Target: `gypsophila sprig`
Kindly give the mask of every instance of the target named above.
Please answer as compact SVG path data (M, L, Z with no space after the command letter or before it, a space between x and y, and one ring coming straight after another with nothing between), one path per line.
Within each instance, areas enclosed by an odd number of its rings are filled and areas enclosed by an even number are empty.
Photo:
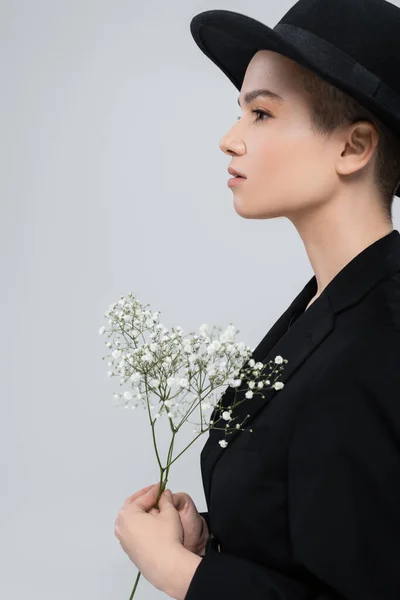
M224 449L228 444L227 438L234 430L251 431L242 428L244 421L235 424L234 410L237 405L250 400L268 386L280 390L285 386L278 378L287 360L279 356L268 363L256 362L252 357L253 348L235 340L238 330L231 323L223 330L219 327L202 324L197 332L186 334L180 326L167 328L159 321L160 311L152 312L147 304L143 306L131 292L126 300L124 296L110 306L105 314L109 327L102 326L98 333L108 339L104 342L111 353L101 358L108 359L108 378L116 377L123 390L114 392L113 396L116 406L134 409L141 407L148 411L156 457L160 468L160 487L158 500L166 487L170 467L201 435L210 429L225 430L225 439L218 442ZM172 434L166 464L162 464L157 445L155 433L155 423L164 414L168 420ZM206 412L219 408L217 392L221 386L234 388L234 399L240 393L241 399L226 407L217 421L206 420ZM185 423L193 425L194 439L177 456L173 457L173 448L176 435ZM134 596L140 572L130 599ZM197 416L197 421L188 420L193 416ZM215 425L220 421L224 422L219 428ZM266 374L267 367L271 371Z

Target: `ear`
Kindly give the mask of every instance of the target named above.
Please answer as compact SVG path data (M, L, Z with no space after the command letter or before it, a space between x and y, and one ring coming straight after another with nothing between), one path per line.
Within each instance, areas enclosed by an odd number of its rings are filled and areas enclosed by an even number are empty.
M349 175L356 174L367 165L371 164L371 172L375 165L377 153L376 152L379 142L379 134L375 126L370 121L361 120L346 127L340 132L339 136L341 152L336 165L337 172L341 175Z

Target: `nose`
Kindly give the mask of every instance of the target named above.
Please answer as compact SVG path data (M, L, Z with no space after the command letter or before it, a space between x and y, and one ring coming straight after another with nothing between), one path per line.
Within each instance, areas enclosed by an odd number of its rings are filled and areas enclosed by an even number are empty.
M237 134L232 128L227 134L225 134L222 138L219 144L220 149L226 154L230 156L233 155L239 155L244 153L245 151L244 143L239 139Z

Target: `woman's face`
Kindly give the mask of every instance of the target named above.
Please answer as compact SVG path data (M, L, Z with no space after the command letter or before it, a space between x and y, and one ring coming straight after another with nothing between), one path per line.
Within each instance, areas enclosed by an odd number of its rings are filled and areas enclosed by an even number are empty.
M324 137L312 131L310 119L310 98L302 88L295 61L273 51L261 50L253 56L248 66L240 93L241 117L222 139L220 143L221 150L232 157L229 166L244 174L247 178L231 188L233 194L236 211L245 218L262 219L280 216L297 216L327 201L334 195L337 176L334 166L335 157L338 147L331 137ZM246 95L254 90L266 88L281 96L282 100L259 96L245 103Z

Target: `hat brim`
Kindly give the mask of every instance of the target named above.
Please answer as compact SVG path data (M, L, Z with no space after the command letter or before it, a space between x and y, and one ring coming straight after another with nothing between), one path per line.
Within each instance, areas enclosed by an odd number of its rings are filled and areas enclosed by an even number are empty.
M208 10L197 15L191 20L190 29L193 39L205 55L220 68L237 89L241 89L246 70L251 59L258 50L271 50L286 56L317 72L317 70L306 57L280 34L261 22L242 14L226 10ZM326 77L321 71L320 75Z
M237 12L225 10L209 10L198 14L190 21L190 29L193 39L201 50L213 63L217 65L240 92L248 65L254 55L260 50L270 50L286 56L312 71L328 82L339 87L379 115L378 111L382 111L382 106L377 104L376 99L365 96L352 86L321 69L312 60L312 56L306 56L280 33L257 20ZM400 198L400 185L394 195Z

